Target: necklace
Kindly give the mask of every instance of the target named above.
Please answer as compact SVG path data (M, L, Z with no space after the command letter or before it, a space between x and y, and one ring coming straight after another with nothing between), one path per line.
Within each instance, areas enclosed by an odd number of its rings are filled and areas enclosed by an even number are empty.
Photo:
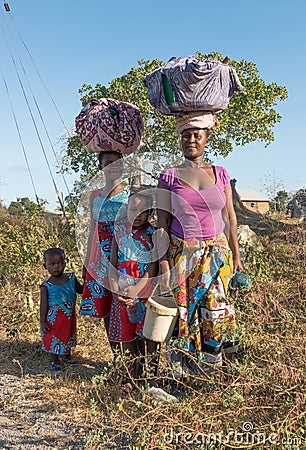
M202 159L199 164L196 163L187 159L184 159L184 161L182 165L186 167L201 168L205 168L207 165Z

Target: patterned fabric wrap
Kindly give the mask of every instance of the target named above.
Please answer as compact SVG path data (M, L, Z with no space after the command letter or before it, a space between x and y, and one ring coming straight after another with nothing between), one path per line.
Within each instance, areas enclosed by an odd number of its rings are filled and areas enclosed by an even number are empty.
M76 320L75 309L76 299L75 276L72 272L66 274L68 280L66 284L62 285L55 285L48 281L46 281L41 285L46 287L48 292L48 302L47 323L49 326L49 332L45 333L40 328L42 340L42 350L49 353L62 355L63 354L69 354L70 348L76 346Z
M227 293L233 269L232 254L225 236L223 233L212 239L201 241L195 238L181 239L172 233L168 257L172 272L172 279L174 287L173 292L179 306L179 326L178 339L180 347L192 352L196 352L201 357L204 346L209 346L213 351L220 347L225 341L229 341L236 331L236 324L234 308L230 302Z
M88 264L80 308L80 314L101 318L109 316L111 307L112 298L112 294L107 288L109 282L108 278L109 260L111 252L111 246L114 233L115 224L119 227L123 226L127 221L127 205L130 192L130 186L126 186L119 194L106 198L100 197L98 190L92 192L92 219L96 224L95 231L92 240Z
M215 116L213 113L206 111L207 112L199 111L194 111L187 113L181 114L176 116L176 132L181 135L184 130L193 128L208 129L212 129L216 124Z
M80 140L89 150L94 152L109 151L117 151L124 154L129 154L135 152L141 143L141 139L144 128L143 120L138 107L132 104L109 98L103 98L99 99L94 99L83 108L75 120L76 132Z
M144 239L140 233L139 229L135 229L131 232L126 232L123 227L121 230L116 228L116 237L118 244L118 262L117 269L126 269L126 274L131 276L137 279L143 276L148 269L151 262L151 256L150 251L152 248L152 244ZM140 322L131 323L128 317L127 308L119 303L116 299L113 299L111 307L109 335L110 342L128 342L133 340L138 337L143 338L142 332L144 323L145 315ZM153 286L149 285L145 290L141 291L139 297L140 301L146 303L148 297L152 294ZM153 235L155 229L148 223L144 227L149 235Z
M243 88L240 82L235 69L231 66L223 63L217 60L204 60L191 56L183 58L171 58L168 63L149 74L145 77L144 82L148 90L148 98L152 106L156 108L161 114L168 115L174 115L179 113L199 110L204 111L219 112L226 108L231 97L236 91L241 92ZM163 85L163 76L166 77L172 89L174 100L170 103L167 102L165 92Z

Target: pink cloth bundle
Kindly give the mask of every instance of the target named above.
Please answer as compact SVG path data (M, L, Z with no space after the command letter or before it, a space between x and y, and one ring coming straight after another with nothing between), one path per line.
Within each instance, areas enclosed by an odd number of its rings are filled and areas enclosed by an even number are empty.
M142 117L138 107L132 104L109 98L103 98L99 99L94 99L83 108L75 120L76 132L82 142L89 150L94 152L109 151L116 151L125 154L129 154L135 152L138 148L141 142L144 125Z

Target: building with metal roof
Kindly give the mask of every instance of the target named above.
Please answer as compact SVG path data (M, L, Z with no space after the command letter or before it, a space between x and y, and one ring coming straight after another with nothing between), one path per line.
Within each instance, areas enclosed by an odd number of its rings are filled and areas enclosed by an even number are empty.
M269 206L270 202L269 198L265 195L261 193L255 192L257 191L236 189L240 199L244 206L250 210L263 214L269 211Z

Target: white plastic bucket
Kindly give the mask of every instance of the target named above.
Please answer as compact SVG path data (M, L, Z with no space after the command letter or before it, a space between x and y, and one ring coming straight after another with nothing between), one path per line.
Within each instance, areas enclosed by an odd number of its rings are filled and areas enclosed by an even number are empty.
M160 295L149 298L146 305L147 307L143 330L144 337L156 342L163 342L171 337L179 312L176 302L173 296L169 295L165 296Z

